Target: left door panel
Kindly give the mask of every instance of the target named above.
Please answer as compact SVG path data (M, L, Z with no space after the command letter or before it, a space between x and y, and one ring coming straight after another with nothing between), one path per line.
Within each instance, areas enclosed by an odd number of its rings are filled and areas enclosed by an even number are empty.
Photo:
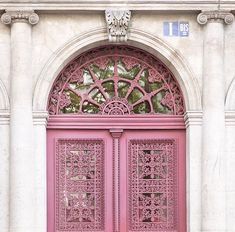
M72 231L76 232L85 231L96 231L105 232L113 230L112 223L113 219L112 206L113 201L112 196L113 176L112 169L112 140L108 131L102 130L48 130L47 150L47 159L48 207L48 232L63 232Z

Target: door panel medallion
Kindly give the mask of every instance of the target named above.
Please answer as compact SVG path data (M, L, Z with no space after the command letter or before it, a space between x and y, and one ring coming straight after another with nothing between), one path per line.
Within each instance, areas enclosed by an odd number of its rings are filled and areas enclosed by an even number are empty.
M177 194L177 158L176 141L172 139L161 139L157 140L129 140L129 165L128 163L129 170L129 226L131 231L169 231L176 230Z
M104 229L104 169L103 171L104 163L104 141L101 139L58 139L56 145L56 227L58 232L67 231L99 231Z

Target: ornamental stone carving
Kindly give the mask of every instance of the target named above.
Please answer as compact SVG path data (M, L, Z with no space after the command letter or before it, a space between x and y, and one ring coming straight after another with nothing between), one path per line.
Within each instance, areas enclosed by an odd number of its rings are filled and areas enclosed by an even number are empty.
M24 11L18 10L20 11L6 11L1 17L1 19L2 23L8 25L17 22L23 22L28 23L32 25L36 25L39 21L39 16L33 11Z
M112 42L116 42L127 41L127 33L130 20L131 16L131 12L128 10L111 10L109 9L105 11L107 27L109 37L109 41Z
M219 22L224 23L228 25L232 24L234 20L234 15L231 13L227 11L224 11L218 10L216 11L205 11L199 14L197 18L198 23L202 25L206 24L208 22Z

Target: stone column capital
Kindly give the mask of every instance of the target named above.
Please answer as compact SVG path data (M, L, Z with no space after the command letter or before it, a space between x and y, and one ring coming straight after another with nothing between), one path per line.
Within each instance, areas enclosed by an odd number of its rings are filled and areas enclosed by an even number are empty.
M224 23L228 25L232 24L234 20L234 15L228 11L216 10L214 11L204 11L197 16L197 22L202 25L203 25L210 22L217 22Z
M2 23L8 25L17 22L23 22L28 23L32 25L36 25L39 21L39 17L33 10L29 11L19 10L15 10L17 11L6 11L1 17L1 19Z

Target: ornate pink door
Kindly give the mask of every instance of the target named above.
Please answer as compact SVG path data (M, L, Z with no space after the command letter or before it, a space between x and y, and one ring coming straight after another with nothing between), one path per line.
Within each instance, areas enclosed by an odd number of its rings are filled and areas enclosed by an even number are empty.
M161 130L145 130L141 131L131 130L125 130L120 140L120 201L120 232L133 231L173 231L186 232L185 213L185 134L183 130L171 130L167 131Z
M112 231L112 223L113 219L112 208L112 189L113 183L112 176L112 155L109 153L112 152L112 142L108 131L81 130L77 131L67 130L49 130L48 133L48 219L48 232L87 231Z
M103 232L186 232L185 208L186 204L185 195L185 126L183 117L185 109L183 97L180 88L173 75L165 65L150 54L136 48L131 47L113 45L98 48L82 54L68 64L58 76L51 90L48 102L48 110L50 115L48 123L48 158L47 162L48 172L48 232L92 232L96 231Z
M48 151L50 155L48 161L48 174L50 178L48 184L48 195L49 199L48 212L49 219L48 232L83 231L116 231L124 232L135 231L177 231L182 232L186 231L185 226L185 134L183 130L129 130L114 129L110 130L48 130Z

